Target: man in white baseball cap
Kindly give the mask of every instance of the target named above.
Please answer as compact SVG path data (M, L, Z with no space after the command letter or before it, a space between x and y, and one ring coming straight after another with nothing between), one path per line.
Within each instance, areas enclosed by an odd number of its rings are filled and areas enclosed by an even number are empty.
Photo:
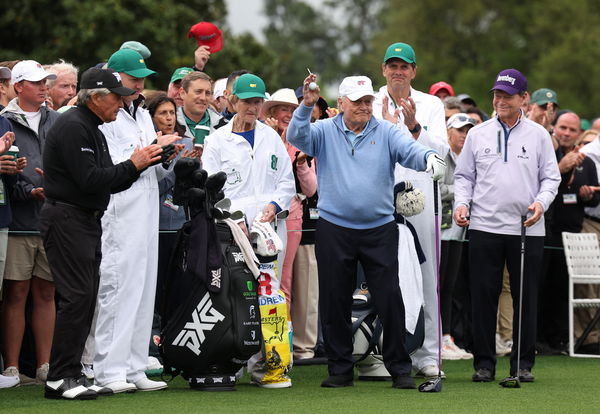
M46 79L55 79L56 75L45 71L37 61L26 60L18 63L13 67L11 81L18 96L11 100L1 114L9 120L15 135L15 143L19 149L19 156L27 158L27 165L23 172L18 175L12 190L13 197L11 203L13 218L9 228L8 245L4 279L4 318L2 326L5 339L5 375L19 377L19 356L25 325L24 309L26 300L31 290L34 320L32 325L36 346L36 356L38 367L35 378L38 383L46 381L55 320L54 284L39 231L39 214L45 198L42 176L36 170L43 170L41 149L45 146L46 135L58 116L56 112L44 105L47 95Z
M329 377L322 382L322 387L344 387L353 385L353 370L351 317L352 293L355 288L357 262L361 262L370 291L384 325L383 351L384 363L392 378L394 388L411 389L417 388L411 376L412 362L404 344L405 316L398 276L398 229L394 220L394 167L396 163L421 171L429 169L437 180L443 176L444 164L434 151L420 144L406 131L388 122L378 121L373 115L374 93L371 80L364 76L353 76L345 78L340 85L338 102L341 112L335 117L310 124L310 119L313 107L319 98L320 88L310 84L316 81L316 75L311 74L304 80L303 91L304 99L295 111L287 132L288 141L303 152L320 160L317 172L320 192L318 201L319 217L316 233L316 255L319 272L319 296L322 325L328 362Z

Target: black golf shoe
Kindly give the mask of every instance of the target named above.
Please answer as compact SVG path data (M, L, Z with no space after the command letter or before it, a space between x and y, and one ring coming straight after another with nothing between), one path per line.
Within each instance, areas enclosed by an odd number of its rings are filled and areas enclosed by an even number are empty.
M486 368L481 368L476 370L472 377L472 381L475 382L490 382L494 380L495 379L494 374L492 371Z
M321 387L329 388L333 388L346 387L353 386L353 373L348 374L340 375L331 375L327 378L321 383Z
M522 382L526 382L530 383L535 381L535 378L531 371L527 369L520 369L518 373L518 377L521 383ZM516 376L515 372L511 372L511 376Z
M83 385L75 378L66 378L55 381L46 381L44 398L53 399L82 400L89 400L96 399L98 395L95 391L89 389Z
M416 385L414 379L408 374L404 375L400 375L394 378L393 381L392 387L394 388L401 389L416 389Z

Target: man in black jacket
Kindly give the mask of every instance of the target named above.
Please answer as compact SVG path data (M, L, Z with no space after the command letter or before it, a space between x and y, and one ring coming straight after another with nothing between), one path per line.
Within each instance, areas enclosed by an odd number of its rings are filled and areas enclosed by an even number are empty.
M122 191L130 187L144 169L160 160L161 147L155 144L135 150L129 159L116 165L112 163L105 137L98 128L100 124L114 121L119 110L123 105L122 96L130 96L134 91L122 86L119 75L109 70L91 68L82 75L77 107L69 110L59 118L49 133L44 152L46 202L41 213L41 229L50 267L55 279L58 311L50 360L50 369L45 389L45 398L92 399L111 391L89 384L81 372L80 360L93 317L98 287L101 255L101 217L109 202L110 194Z

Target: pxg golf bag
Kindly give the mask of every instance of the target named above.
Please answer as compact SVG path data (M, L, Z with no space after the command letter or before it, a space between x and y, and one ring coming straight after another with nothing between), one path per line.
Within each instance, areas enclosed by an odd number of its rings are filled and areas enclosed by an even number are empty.
M166 373L181 374L195 390L233 390L236 379L235 375L260 348L260 318L257 291L258 283L246 265L243 253L237 245L227 224L214 222L219 218L223 218L223 211L214 205L224 198L222 190L226 177L224 173L218 173L207 177L207 173L199 168L199 161L190 159L182 159L177 162L175 169L177 179L174 192L174 203L184 207L189 219L179 231L177 237L177 246L170 262L170 273L166 282L160 346L160 350Z

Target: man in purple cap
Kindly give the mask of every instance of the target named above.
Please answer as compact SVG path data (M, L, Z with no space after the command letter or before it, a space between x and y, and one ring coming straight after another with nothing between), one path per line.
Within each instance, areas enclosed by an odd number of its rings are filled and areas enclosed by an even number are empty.
M526 118L521 109L528 98L527 79L517 69L505 69L498 74L493 87L493 105L497 116L472 128L469 132L455 169L455 198L453 219L460 226L470 226L470 241L469 245L472 309L473 348L475 373L471 379L475 382L489 382L494 380L496 359L495 340L497 306L502 283L503 268L506 262L509 273L514 312L513 329L514 344L518 343L517 334L521 331L520 369L517 374L516 346L513 350L510 363L510 375L519 377L521 382L534 382L534 377L531 372L535 359L537 292L539 273L542 263L545 228L543 214L554 200L561 179L551 141L546 130L540 125ZM523 298L522 327L518 327L520 278L520 241L521 216L525 216L526 237L523 282Z

